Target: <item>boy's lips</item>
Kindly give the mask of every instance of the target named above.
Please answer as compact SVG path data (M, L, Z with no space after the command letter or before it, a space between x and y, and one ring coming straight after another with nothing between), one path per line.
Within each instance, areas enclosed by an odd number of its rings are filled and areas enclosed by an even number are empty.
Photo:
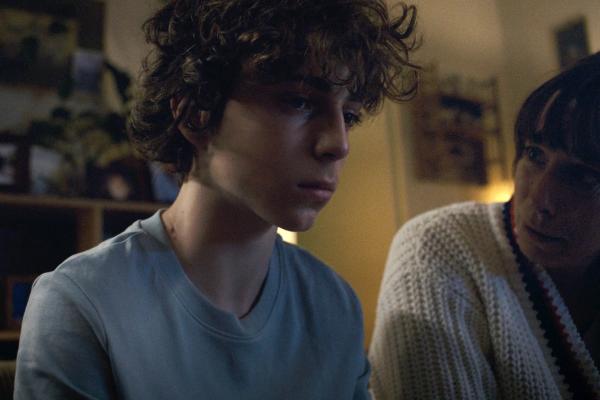
M301 182L298 186L302 193L307 196L312 200L319 202L326 202L332 197L334 192L336 188L336 184L334 181L320 180L315 180L313 181L309 181Z
M301 182L298 186L303 189L321 190L326 191L334 192L336 188L336 185L334 181L322 180L311 181Z

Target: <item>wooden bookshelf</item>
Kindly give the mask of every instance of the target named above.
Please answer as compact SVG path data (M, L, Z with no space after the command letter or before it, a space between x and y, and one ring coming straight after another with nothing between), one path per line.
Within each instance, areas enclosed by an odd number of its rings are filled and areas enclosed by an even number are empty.
M36 275L53 269L64 259L73 253L83 251L120 232L137 219L148 217L159 209L167 207L166 204L146 202L126 202L98 199L68 198L53 196L39 196L23 194L0 193L0 240L2 240L2 230L10 232L14 228L17 245L12 246L14 254L11 260L18 260L9 266L3 265L0 253L0 274L0 283L7 275ZM3 306L0 310L0 342L18 342L19 330L5 328L7 324L5 298L1 298L0 302ZM24 251L31 246L34 251ZM24 238L19 242L19 235ZM1 292L4 297L5 287ZM48 255L43 253L53 253Z
M0 330L0 341L19 341L20 331L16 330Z

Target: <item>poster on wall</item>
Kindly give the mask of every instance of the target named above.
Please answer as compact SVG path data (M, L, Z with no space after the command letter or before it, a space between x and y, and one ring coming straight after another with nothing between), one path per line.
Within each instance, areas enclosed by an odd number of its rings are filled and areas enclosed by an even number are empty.
M56 87L71 80L73 56L79 48L102 51L104 3L93 0L64 0L32 1L0 0L0 83L21 84L50 87Z
M53 85L62 80L69 74L69 64L71 56L77 45L77 22L72 19L24 10L7 8L0 8L0 76L3 81L49 86Z
M496 176L498 171L504 176L503 144L497 105L497 80L493 77L485 79L455 75L441 75L436 66L428 66L423 70L420 93L412 103L414 123L415 173L418 179L434 182L450 182L456 184L486 185L491 175L491 166Z
M589 46L587 36L587 32L585 18L581 17L562 25L555 30L555 38L559 61L560 67L563 68L567 67L585 56L590 54Z

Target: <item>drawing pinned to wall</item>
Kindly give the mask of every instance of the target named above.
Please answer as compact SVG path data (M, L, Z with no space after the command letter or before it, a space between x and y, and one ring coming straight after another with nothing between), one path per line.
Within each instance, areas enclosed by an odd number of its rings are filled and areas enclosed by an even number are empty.
M430 66L423 71L420 93L413 105L415 119L414 140L416 159L416 174L418 178L432 181L484 185L489 181L490 175L506 178L504 154L504 147L500 130L500 123L497 100L497 81L493 78L481 80L454 75L440 76L436 67ZM494 168L494 174L490 174L490 168Z
M101 78L103 70L104 57L102 52L95 50L83 49L79 49L74 52L72 59L72 69L73 89L76 90L97 93L100 87Z
M31 84L47 86L55 85L57 81L64 80L69 73L69 65L71 56L77 45L77 20L48 14L36 13L25 10L6 8L0 8L0 79L6 82Z
M29 147L26 142L26 138L22 136L12 134L8 132L0 132L0 191L19 192L23 192L28 189L29 177L28 155Z
M581 17L562 25L555 30L555 37L560 67L564 68L572 64L585 56L590 54L585 18Z
M56 87L62 85L70 85L73 78L72 73L77 72L81 78L82 60L84 69L89 76L90 69L97 70L97 57L90 57L89 50L102 51L103 47L104 15L104 1L96 0L50 0L46 1L30 0L0 0L0 82L13 85L30 85L42 87ZM73 57L79 49L85 51L80 56L75 70L72 69Z

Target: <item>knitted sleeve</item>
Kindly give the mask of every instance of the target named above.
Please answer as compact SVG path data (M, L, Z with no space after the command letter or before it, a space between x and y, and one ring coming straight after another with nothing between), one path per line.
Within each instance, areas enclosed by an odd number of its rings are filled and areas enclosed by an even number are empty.
M469 264L476 262L470 255L470 238L446 221L440 221L430 215L410 222L401 229L394 239L387 262L378 303L376 323L369 354L372 367L371 390L377 400L419 399L492 399L497 397L486 315L479 297L476 280L470 274Z

